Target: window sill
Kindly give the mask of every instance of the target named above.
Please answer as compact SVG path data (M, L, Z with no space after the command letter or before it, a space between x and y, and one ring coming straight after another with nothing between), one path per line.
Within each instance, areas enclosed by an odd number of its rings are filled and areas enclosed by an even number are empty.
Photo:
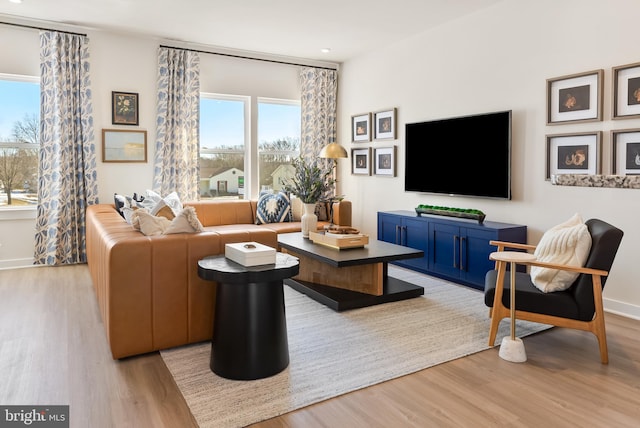
M0 208L0 221L20 220L31 219L36 219L36 206L25 206L23 207L4 207Z
M640 175L629 175L625 176L619 175L596 175L574 174L559 174L557 175L551 175L551 184L555 185L566 186L592 187L609 188L640 189Z

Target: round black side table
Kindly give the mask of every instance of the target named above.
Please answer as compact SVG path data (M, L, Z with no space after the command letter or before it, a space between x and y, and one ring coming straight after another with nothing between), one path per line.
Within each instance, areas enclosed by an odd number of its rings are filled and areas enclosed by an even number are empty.
M228 259L224 255L207 257L198 262L198 274L200 278L218 282L217 287L210 367L213 372L225 378L240 380L252 380L272 376L284 370L289 365L289 357L283 288L283 279L297 275L299 271L299 263L297 258L283 253L276 253L276 264L246 267Z

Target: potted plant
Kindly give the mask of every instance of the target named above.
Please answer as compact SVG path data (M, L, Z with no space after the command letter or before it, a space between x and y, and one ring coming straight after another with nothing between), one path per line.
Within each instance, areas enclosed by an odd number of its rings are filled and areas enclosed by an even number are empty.
M284 190L298 197L304 205L304 213L301 219L302 223L302 231L303 237L308 238L310 229L314 231L317 229L317 217L315 214L315 207L318 202L327 200L331 197L330 193L333 189L335 185L335 180L333 177L333 167L322 168L316 163L309 163L301 156L294 159L292 163L295 170L293 177L285 182Z

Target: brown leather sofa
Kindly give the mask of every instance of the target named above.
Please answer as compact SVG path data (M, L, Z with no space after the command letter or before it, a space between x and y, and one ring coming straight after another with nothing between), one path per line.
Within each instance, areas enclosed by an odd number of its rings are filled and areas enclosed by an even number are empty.
M213 332L213 310L215 302L215 283L199 279L197 272L197 261L207 256L224 254L225 243L253 241L277 248L277 233L301 231L301 222L279 223L255 225L257 201L241 200L212 200L184 203L193 207L206 231L197 233L145 236L125 221L112 204L98 204L87 207L86 226L86 241L88 265L112 356L116 359L187 344L210 340ZM333 203L333 223L351 227L351 201ZM329 222L318 221L318 229Z

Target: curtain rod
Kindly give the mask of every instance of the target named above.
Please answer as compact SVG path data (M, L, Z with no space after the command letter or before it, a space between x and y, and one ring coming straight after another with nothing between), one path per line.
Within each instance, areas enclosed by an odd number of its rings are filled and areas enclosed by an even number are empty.
M214 52L194 49L188 48L175 47L166 45L159 45L163 48L178 49L201 53L223 56L235 58L252 60L268 62L288 65L308 67L320 69L331 70L336 71L337 68L317 66L291 62L278 60L266 59L254 57L233 54Z
M58 32L63 33L87 37L87 34L68 31L54 29L42 27L34 26L23 24L13 23L0 21L0 24L19 27L32 29L46 31L54 31Z

